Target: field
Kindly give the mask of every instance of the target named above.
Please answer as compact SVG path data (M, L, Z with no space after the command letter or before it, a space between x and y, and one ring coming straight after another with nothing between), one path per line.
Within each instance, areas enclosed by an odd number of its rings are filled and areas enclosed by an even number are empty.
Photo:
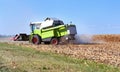
M120 35L94 35L93 37L92 35L90 39L85 42L74 44L56 45L57 46L51 45L47 45L41 44L43 45L36 45L30 44L27 42L17 42L9 41L6 39L2 40L1 38L0 49L0 71L7 72L63 72L61 71L66 72L120 72ZM85 39L86 40L87 36Z

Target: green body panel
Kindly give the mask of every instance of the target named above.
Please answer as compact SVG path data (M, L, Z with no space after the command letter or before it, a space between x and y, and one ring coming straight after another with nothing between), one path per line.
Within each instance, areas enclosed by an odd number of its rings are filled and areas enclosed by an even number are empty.
M33 32L32 34L31 32L31 36L34 34L35 34L39 35L42 39L54 37L59 37L64 36L68 34L67 31L67 29L65 25L62 25L58 26L44 29L39 30L41 29L35 29Z
M42 29L41 31L42 31L41 35L40 35L42 39L47 38L53 37L54 35L54 30L52 29L46 29L48 30L44 29L46 30Z
M33 34L37 34L41 36L41 30L37 29L35 29Z
M64 25L60 27L59 27L56 29L54 31L55 35L54 33L55 37L59 37L64 36L68 34L67 31L67 29L65 25Z

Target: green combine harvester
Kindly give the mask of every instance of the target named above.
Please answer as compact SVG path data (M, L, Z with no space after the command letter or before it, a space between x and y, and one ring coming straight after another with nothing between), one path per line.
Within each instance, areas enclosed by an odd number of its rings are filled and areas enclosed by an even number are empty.
M41 42L44 42L46 44L52 44L56 45L60 43L69 42L71 40L75 40L75 35L77 34L76 27L76 26L72 24L68 25L69 24L64 25L63 21L59 20L60 19L51 18L47 18L42 22L31 22L30 25L31 29L31 33L29 37L29 41L34 44L41 44Z

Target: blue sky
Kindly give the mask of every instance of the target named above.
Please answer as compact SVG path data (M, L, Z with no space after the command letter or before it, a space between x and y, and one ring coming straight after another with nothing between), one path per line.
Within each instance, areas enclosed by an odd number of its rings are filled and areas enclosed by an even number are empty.
M45 19L47 17L55 17L60 19L64 21L64 23L70 23L72 20L72 23L76 24L78 33L81 34L120 34L120 0L0 0L0 34L13 35L17 33L30 33L30 30L29 23L33 21L41 21Z

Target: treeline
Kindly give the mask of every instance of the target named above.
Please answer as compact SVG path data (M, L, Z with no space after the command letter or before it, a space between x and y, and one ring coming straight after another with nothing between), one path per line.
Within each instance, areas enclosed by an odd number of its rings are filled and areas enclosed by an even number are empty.
M0 35L0 38L6 37L10 37L14 35Z

